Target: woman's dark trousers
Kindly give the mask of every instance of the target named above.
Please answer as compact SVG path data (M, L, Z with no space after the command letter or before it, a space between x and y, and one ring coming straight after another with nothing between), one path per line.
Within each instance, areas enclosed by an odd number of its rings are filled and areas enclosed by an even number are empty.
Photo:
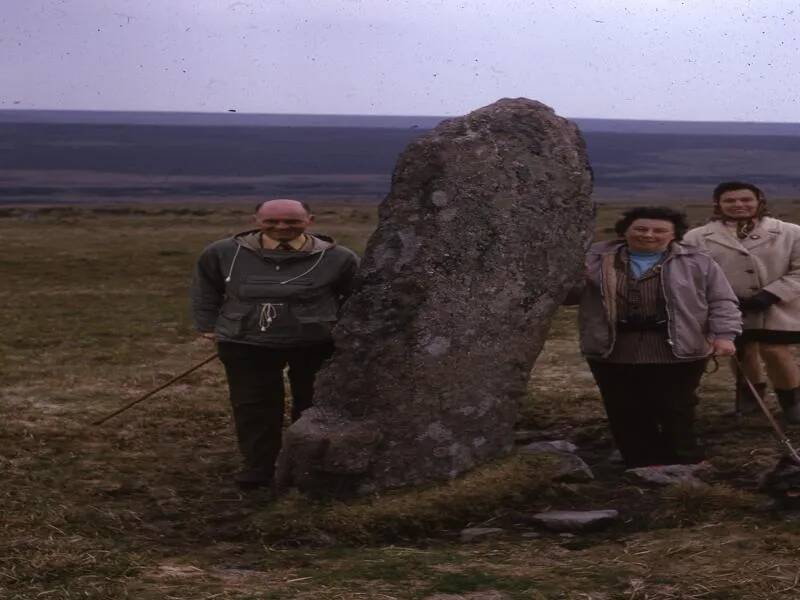
M304 410L312 406L315 375L322 365L333 353L332 343L318 345L278 349L238 343L220 342L218 348L220 359L225 367L239 448L244 458L246 470L242 475L256 481L267 481L272 478L276 459L280 451L284 416L284 386L283 373L285 366L289 367L288 374L292 396L292 421L296 421Z
M706 360L678 363L656 364L630 364L608 363L589 360L589 365L601 394L614 440L628 468L653 465L696 463L703 458L696 445L694 426L695 408L698 401L695 393L705 368Z

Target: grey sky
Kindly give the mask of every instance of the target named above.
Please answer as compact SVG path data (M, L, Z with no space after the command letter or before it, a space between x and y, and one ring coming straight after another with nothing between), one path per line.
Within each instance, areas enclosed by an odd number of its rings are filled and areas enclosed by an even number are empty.
M506 96L526 96L546 102L564 116L701 120L800 121L800 2L779 0L648 0L630 1L415 0L0 0L0 108L210 111L438 115L459 114Z

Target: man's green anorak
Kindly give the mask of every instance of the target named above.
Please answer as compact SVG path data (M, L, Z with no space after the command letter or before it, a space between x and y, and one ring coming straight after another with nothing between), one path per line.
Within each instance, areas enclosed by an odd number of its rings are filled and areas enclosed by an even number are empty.
M310 251L267 250L261 247L259 230L244 232L209 245L200 256L195 272L191 293L194 323L199 332L215 332L218 341L240 343L279 348L319 344L331 340L331 328L337 320L342 302L350 294L358 262L356 255L327 236L307 234L312 240Z

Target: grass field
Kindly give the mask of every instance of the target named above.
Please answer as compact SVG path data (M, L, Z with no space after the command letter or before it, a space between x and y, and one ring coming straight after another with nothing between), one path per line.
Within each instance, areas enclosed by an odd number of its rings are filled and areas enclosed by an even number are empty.
M800 599L800 517L771 510L756 488L759 472L773 464L778 454L763 416L737 420L724 415L732 408L732 380L726 368L704 378L698 426L716 472L709 486L653 489L630 483L608 458L612 448L598 394L578 352L573 309L561 310L531 377L530 401L522 410L519 428L540 430L541 438L570 438L598 476L589 484L552 484L550 465L512 455L448 485L343 503L311 503L293 494L274 501L267 491L243 495L231 484L230 475L238 466L221 367L216 362L100 428L89 423L214 352L194 335L189 322L187 289L195 256L206 243L246 227L249 207L203 205L202 211L162 205L110 211L87 207L4 211L1 223L4 322L0 345L0 599L375 599L460 598L665 600L682 598L725 599ZM546 508L618 508L623 518L609 530L571 537L543 532L529 525L524 516ZM375 223L375 209L367 206L319 206L317 227L360 252ZM498 526L507 530L498 539L474 544L459 544L458 531L468 525ZM606 236L619 207L603 205L598 216L598 236ZM776 216L800 222L800 206L788 203L773 208ZM688 207L693 222L701 223L707 207Z

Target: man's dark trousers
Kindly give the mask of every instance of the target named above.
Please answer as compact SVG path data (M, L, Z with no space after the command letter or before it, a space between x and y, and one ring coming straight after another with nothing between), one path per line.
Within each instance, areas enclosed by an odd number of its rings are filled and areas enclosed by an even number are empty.
M284 391L283 370L288 365L288 374L293 401L292 410L292 421L297 420L303 411L313 405L314 378L322 365L333 353L333 342L316 345L279 349L238 343L220 342L218 348L220 359L225 367L239 448L244 458L246 469L241 475L251 483L268 482L273 476L275 463L281 447L284 412Z
M672 464L692 464L702 459L702 455L696 444L694 426L695 408L698 401L696 391L705 368L706 360L663 364L618 364L589 360L589 365L599 388L605 407L613 437L627 467Z

